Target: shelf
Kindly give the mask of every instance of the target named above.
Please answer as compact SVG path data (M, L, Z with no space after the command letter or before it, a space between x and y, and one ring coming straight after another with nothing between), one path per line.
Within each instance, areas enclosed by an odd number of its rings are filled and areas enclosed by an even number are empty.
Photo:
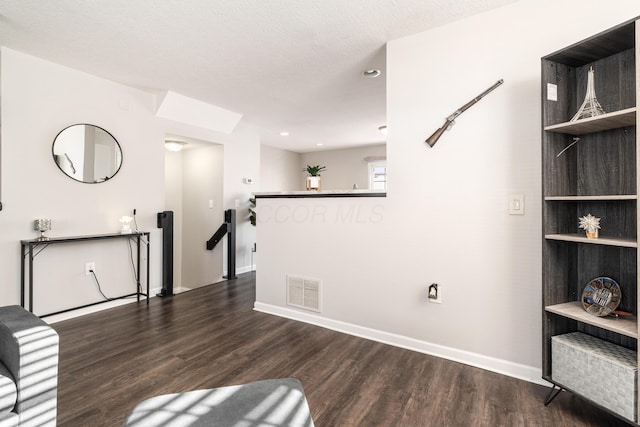
M129 238L141 236L148 236L150 232L133 231L130 233L114 233L94 235L71 236L61 237L48 237L43 240L37 238L35 239L21 240L21 244L46 245L58 243L70 243L89 240L96 240L120 238Z
M572 135L579 135L608 130L629 126L635 126L636 122L636 107L625 109L571 122L566 122L544 127L544 131L549 131Z
M581 243L612 246L636 248L638 247L638 243L636 239L628 238L612 238L600 237L596 239L588 239L582 234L574 233L576 234L548 234L544 236L546 240L551 240Z
M589 314L584 310L581 302L569 302L545 307L546 311L588 324L636 339L638 338L637 321L636 317L629 318L599 317Z
M591 196L548 196L543 199L546 201L565 201L569 202L576 201L618 201L637 200L639 196L635 195L605 195L595 196L589 195Z

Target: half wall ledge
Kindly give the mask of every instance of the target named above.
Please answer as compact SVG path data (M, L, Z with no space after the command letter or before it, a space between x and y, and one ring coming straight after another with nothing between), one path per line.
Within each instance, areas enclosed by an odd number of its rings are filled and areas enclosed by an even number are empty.
M331 197L329 198L350 197L348 198L357 197L386 197L386 192L366 190L323 190L319 191L311 190L304 190L300 191L278 192L258 192L254 194L256 199L263 198L324 198Z

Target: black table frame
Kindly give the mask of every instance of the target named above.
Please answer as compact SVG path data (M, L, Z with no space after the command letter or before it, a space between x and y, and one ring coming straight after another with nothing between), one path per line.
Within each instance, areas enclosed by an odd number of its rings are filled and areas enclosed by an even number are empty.
M107 234L48 238L44 240L37 239L29 240L21 240L21 306L25 309L25 262L28 257L28 269L29 273L28 286L29 290L28 295L29 311L33 313L33 264L34 256L38 254L43 250L50 245L65 243L72 243L110 239L125 238L134 239L137 245L136 274L136 292L129 294L112 298L106 300L75 307L39 316L44 317L58 314L107 302L114 300L136 296L139 303L141 296L145 296L147 305L149 302L150 285L149 278L150 232L134 232L126 234ZM141 249L140 245L143 237L146 237L146 294L141 292L140 280L141 274L140 267ZM43 248L34 255L34 249L41 247Z

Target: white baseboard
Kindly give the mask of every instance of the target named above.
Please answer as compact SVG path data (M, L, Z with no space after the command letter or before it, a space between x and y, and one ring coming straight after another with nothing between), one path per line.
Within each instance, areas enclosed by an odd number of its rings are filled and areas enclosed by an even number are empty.
M256 266L254 265L252 266L250 266L236 267L236 274L240 274L254 271L256 270ZM228 271L224 270L223 273L224 276L226 276Z
M415 339L400 335L364 327L286 308L263 303L255 302L254 310L311 324L355 336L398 347L446 359L505 375L545 386L551 386L551 384L543 380L541 369L491 357Z
M180 286L178 287L174 287L173 290L173 294L177 294L191 290L191 288L188 288ZM162 288L163 287L159 287L155 288L151 288L150 291L150 297L154 297L161 292Z
M123 305L137 302L137 298L129 298L125 299L116 299L99 304L77 309L63 313L47 316L43 319L46 323L51 324L89 314L116 307ZM156 293L151 293L150 297L154 297ZM145 300L145 297L141 297L141 302Z
M51 324L93 313L130 303L137 302L136 298L130 297L132 298L121 299L117 299L99 304L70 311L54 315L48 316L42 319L47 323ZM154 288L150 288L149 297L151 298L156 297L157 294L161 292L162 287L158 287ZM177 294L191 290L190 288L178 287L174 289L174 294ZM146 297L141 297L142 302Z

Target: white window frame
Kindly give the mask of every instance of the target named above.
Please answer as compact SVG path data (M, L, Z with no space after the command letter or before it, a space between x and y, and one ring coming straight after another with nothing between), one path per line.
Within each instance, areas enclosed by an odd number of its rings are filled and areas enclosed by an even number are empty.
M380 160L378 161L374 161L368 162L368 173L369 189L373 191L374 181L374 172L375 168L384 167L386 173L387 164L386 160ZM386 191L387 187L387 182L386 175L385 173L384 188L378 190Z

